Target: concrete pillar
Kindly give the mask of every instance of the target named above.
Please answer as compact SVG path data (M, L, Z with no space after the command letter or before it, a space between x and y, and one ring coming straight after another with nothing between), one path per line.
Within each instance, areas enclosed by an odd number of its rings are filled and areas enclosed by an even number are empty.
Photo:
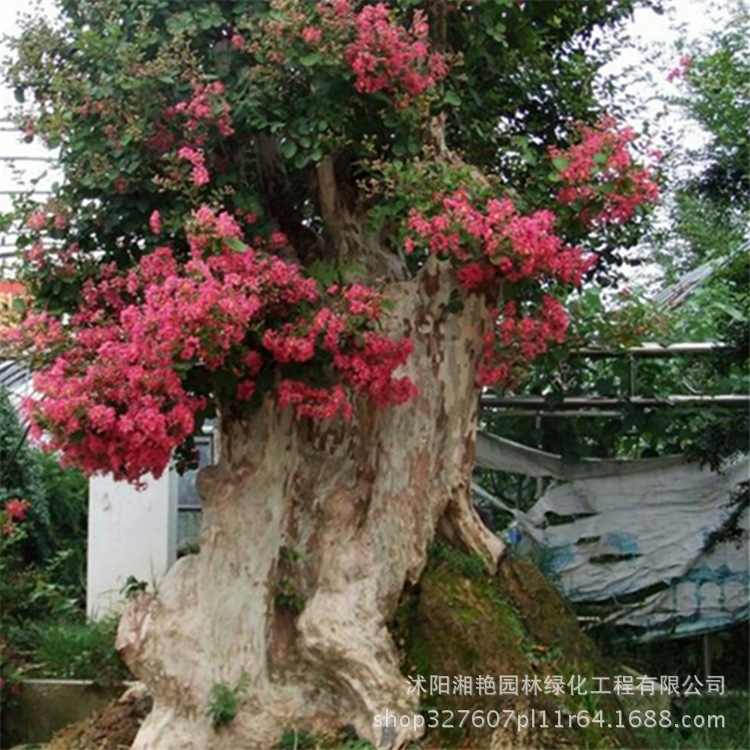
M110 477L93 477L90 481L89 494L87 594L87 613L90 618L99 619L120 610L124 599L120 591L130 575L147 583L150 590L157 585L175 560L177 519L177 478L174 472L166 471L159 480L148 478L145 490L138 490L124 482L116 482Z

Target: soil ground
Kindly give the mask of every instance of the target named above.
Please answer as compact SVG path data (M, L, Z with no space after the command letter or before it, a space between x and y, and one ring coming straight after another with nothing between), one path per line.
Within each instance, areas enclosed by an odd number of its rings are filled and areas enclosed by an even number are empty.
M132 745L141 723L151 709L152 702L142 686L138 685L130 689L119 699L103 710L98 712L87 720L66 727L56 734L52 741L44 746L44 750L127 750Z

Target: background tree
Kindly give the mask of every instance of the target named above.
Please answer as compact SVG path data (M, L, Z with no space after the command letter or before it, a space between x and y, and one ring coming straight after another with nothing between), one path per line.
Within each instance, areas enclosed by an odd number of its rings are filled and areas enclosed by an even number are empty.
M748 394L748 310L750 306L750 257L748 242L748 126L750 122L748 91L748 8L739 2L725 24L698 41L669 50L671 65L660 72L678 91L664 102L671 116L684 118L681 139L672 135L664 145L661 215L642 240L651 261L658 262L665 287L692 271L712 268L698 286L675 307L655 306L651 295L624 287L605 304L600 289L586 287L567 305L573 320L565 343L535 361L515 392L547 396L549 410L554 410L564 396L620 397L624 403L618 416L570 418L513 417L488 409L483 412L482 427L501 436L548 450L574 461L584 457L648 457L679 454L718 470L749 447L750 435L747 409L702 405L640 407L628 402L634 378L636 395L660 399L672 394ZM695 670L705 657L706 637L644 643L632 640L628 629L602 626L589 631L607 653L618 649L620 658L648 674ZM747 622L711 634L712 667L744 690L748 681L747 662L736 658L747 642ZM623 349L644 343L715 342L728 347L715 355L630 362ZM539 496L536 479L484 471L479 478L486 488L512 505L528 510ZM726 524L706 541L706 547L727 539L747 548L748 534L740 521L750 501L747 482L740 484L729 500L731 511ZM582 346L622 351L623 356L605 360L573 356L570 350ZM510 514L497 513L499 527L511 522Z
M13 696L14 682L26 671L32 660L31 653L38 644L36 628L74 622L83 622L85 618L87 483L82 473L75 469L62 469L54 456L36 450L25 441L26 434L4 388L0 388L0 573L0 599L3 605L0 620L0 709L6 709L7 700Z
M617 350L647 342L716 342L729 348L716 356L638 362L636 376L636 395L658 398L673 394L742 394L748 391L748 302L750 273L747 235L749 195L748 124L748 10L745 3L738 3L724 25L695 43L682 42L670 52L671 68L660 72L677 90L665 103L673 116L684 118L683 135L668 134L661 165L664 197L659 216L640 241L660 268L665 287L704 265L714 267L703 282L675 307L655 307L648 293L637 289L638 277L620 283L620 291L605 302L599 290L591 286L573 295L568 309L577 310L565 344L537 360L524 381L517 384L517 392L548 395L552 408L561 397L582 395L627 398L631 393L632 368L627 358L586 361L570 355L570 349L582 346ZM621 417L606 419L544 420L540 428L529 429L532 419L494 419L487 413L487 426L502 435L560 453L573 460L583 456L649 456L681 453L715 468L749 444L748 419L743 410L707 406L661 406L641 408L626 404Z
M417 734L413 726L380 732L371 722L384 706L405 717L416 709L416 696L407 694L388 624L405 586L418 582L435 533L497 567L503 546L479 521L469 497L477 411L477 384L512 382L520 366L563 338L569 320L559 299L587 273L603 272L658 190L628 151L635 134L597 112L590 85L599 61L590 52L594 31L628 16L631 2L550 3L503 0L475 4L258 1L190 3L173 0L62 0L59 27L30 18L7 73L21 97L32 97L26 130L59 147L66 180L44 206L23 206L25 275L34 302L9 342L36 367L35 387L45 397L29 405L35 434L89 472L106 471L134 482L165 469L175 449L182 464L191 459L191 433L205 416L219 416L219 464L201 472L198 482L204 505L200 552L176 564L156 594L140 597L127 609L118 638L127 662L155 694L155 707L135 743L140 747L270 747L291 718L316 730L347 723L382 747L401 747ZM242 687L251 708L218 733L205 713L218 685Z
M738 2L724 26L712 34L703 43L683 48L680 63L669 75L684 91L674 102L706 132L707 140L701 148L674 150L675 173L682 167L683 177L675 182L675 201L672 205L673 232L662 240L666 257L670 247L683 247L675 262L665 264L673 273L710 263L714 270L702 287L686 301L678 317L678 334L688 338L713 340L727 345L728 349L722 356L687 374L694 379L701 378L713 389L746 394L750 347L748 337L748 311L750 303L750 150L749 142L750 101L748 97L750 10L745 2ZM680 442L690 454L715 466L732 453L746 450L750 436L747 415L738 410L730 413L706 412L695 420Z

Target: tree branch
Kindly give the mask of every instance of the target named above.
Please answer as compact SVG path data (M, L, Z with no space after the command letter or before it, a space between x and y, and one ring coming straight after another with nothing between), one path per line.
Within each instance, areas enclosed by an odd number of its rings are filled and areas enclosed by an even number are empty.
M256 151L262 198L266 212L278 222L280 229L287 237L295 251L297 262L304 264L323 256L323 247L321 239L315 231L303 223L303 218L296 207L292 188L276 138L268 134L258 134L256 141Z

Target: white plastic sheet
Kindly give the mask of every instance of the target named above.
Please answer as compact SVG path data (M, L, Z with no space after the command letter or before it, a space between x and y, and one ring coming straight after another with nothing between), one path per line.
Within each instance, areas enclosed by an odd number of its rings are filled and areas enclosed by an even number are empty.
M547 567L571 602L605 603L612 623L643 628L645 637L695 634L715 630L748 617L749 587L747 534L738 541L730 539L707 544L737 510L731 499L738 484L748 480L748 457L740 458L719 474L676 457L629 461L591 460L565 465L559 457L487 435L479 435L476 463L481 467L556 479L527 514L514 511L522 542L532 540L548 549ZM737 527L748 530L747 508L737 517Z

